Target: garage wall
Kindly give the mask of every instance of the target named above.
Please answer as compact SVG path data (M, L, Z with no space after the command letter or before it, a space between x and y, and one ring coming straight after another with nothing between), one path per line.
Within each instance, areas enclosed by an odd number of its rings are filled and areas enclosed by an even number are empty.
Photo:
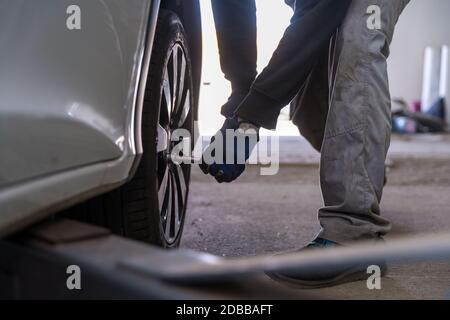
M450 0L411 0L411 2L400 19L392 45L391 50L391 56L389 60L389 65L391 92L393 97L402 97L409 101L421 98L422 88L423 61L424 51L425 47L429 45L441 47L444 44L450 45Z

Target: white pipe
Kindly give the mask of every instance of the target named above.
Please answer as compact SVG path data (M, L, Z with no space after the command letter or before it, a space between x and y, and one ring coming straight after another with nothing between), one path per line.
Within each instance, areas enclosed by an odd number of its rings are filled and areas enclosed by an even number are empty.
M440 88L439 93L440 91L440 97L444 98L445 102L446 114L446 121L450 126L450 83L449 79L450 75L450 66L449 62L450 56L450 52L449 47L445 45L442 47L441 54L441 71Z
M425 50L424 62L423 77L422 100L422 111L426 112L439 97L440 81L440 66L441 61L440 54L441 52L435 48L431 47L427 47Z

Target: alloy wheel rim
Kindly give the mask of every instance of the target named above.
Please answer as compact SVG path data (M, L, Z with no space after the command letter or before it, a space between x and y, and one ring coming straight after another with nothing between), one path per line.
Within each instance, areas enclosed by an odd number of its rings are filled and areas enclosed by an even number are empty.
M163 134L158 134L158 139L166 139L164 146L164 150L158 150L157 156L158 160L158 197L161 226L165 239L168 244L173 244L177 239L180 233L183 221L187 198L188 176L190 168L186 164L181 164L171 161L170 154L175 146L183 141L171 141L172 133L178 129L185 129L192 130L192 126L187 121L191 108L190 76L188 73L186 56L183 47L177 42L172 48L166 65L164 69L164 77L162 89L159 125L158 131L163 132Z

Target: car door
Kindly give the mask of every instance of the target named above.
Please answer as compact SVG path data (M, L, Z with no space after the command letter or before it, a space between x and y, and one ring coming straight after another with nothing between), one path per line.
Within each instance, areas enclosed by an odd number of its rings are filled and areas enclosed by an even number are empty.
M141 62L144 50L146 31L151 0L0 0L0 189L24 181L105 161L119 158L126 153L133 153L132 122Z

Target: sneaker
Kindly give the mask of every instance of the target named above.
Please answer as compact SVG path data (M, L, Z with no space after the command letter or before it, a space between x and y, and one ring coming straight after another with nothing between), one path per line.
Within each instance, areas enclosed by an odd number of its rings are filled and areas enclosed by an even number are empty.
M293 272L265 272L272 279L276 281L296 288L305 289L309 289L329 287L351 282L366 280L368 279L367 269L371 264L359 264L352 266L330 266L326 266L315 268L312 270L301 270ZM305 247L296 252L302 252L308 250L326 250L342 246L337 243L332 241L320 238L317 238ZM380 266L382 277L386 274L387 269L385 263Z

